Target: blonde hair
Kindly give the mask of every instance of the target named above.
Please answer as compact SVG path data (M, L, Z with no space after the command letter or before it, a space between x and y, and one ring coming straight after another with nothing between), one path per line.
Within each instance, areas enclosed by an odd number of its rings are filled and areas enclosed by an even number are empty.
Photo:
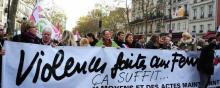
M80 41L80 46L89 46L89 40L86 38L82 38Z
M182 33L182 38L184 36L188 39L192 39L192 35L187 32L183 32L185 33Z
M73 34L69 31L65 30L62 35L62 39L61 43L65 46L77 46L76 42L75 42Z

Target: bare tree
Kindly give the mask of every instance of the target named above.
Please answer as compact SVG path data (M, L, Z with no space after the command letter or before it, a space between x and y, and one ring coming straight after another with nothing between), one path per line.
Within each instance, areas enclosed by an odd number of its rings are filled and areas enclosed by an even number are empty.
M126 0L126 10L127 22L127 27L130 32L131 32L131 28L130 24L129 13L128 0Z
M15 26L15 21L17 9L18 4L19 0L12 0L12 3L11 3L9 11L7 21L8 21L7 24L8 22L7 34L11 35L9 36L13 35ZM9 4L10 4L10 3L9 2Z

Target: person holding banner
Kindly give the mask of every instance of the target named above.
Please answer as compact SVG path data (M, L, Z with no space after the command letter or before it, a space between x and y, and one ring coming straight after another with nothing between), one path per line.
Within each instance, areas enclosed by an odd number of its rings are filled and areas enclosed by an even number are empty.
M62 37L61 41L59 45L62 46L77 46L77 44L74 38L73 33L69 32L71 31L65 30L62 35Z
M192 35L187 32L183 32L185 33L182 33L182 37L178 43L178 46L181 50L190 51L194 50L194 45L196 45L192 42L194 42L193 36L192 38Z
M145 40L144 35L140 35L138 38L137 42L135 44L135 48L140 48L144 49L146 45L145 44Z
M15 36L13 39L13 41L20 42L29 43L40 44L40 39L41 38L37 37L37 28L34 24L33 22L29 21L28 21L24 23L21 28L22 28L21 31L21 35L19 36Z
M1 88L2 78L2 56L5 55L5 50L3 48L4 41L7 40L4 36L4 26L1 22L0 25L0 88Z
M80 46L85 47L90 47L90 44L88 39L86 38L82 38L80 41Z
M125 38L125 46L123 47L128 48L136 48L135 44L136 44L133 39L133 34L129 33L128 33Z
M156 34L155 34L151 36L150 41L146 44L146 48L149 49L159 49L161 47L160 44L160 36Z
M95 46L98 41L93 33L88 33L86 36L87 39L89 40L90 46Z
M45 45L51 45L53 47L57 46L59 44L57 43L58 41L56 43L56 40L52 40L51 36L52 32L52 31L49 27L45 27L43 30L42 34L42 38L41 39L40 44Z
M125 45L124 38L125 33L121 31L119 31L115 37L114 40L117 44L119 46L122 48L124 48L124 43Z
M111 38L111 34L108 30L104 30L102 33L102 39L97 42L96 45L96 46L101 47L114 47L118 48L119 47Z
M213 37L209 38L208 41L209 45L208 45L203 48L202 48L200 56L200 59L198 61L197 68L199 72L200 78L200 84L199 88L207 88L209 82L211 77L212 74L213 76L214 70L214 62L213 62L215 57L214 54L215 54L215 50L214 50L216 46L216 39Z

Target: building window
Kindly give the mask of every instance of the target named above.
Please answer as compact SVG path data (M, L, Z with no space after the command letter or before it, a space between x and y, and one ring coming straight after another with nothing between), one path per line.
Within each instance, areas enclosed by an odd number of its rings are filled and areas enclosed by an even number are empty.
M212 24L208 24L208 31L211 31L212 27Z
M194 0L194 3L197 3L197 0Z
M197 15L197 9L193 9L193 19L196 19Z
M150 29L149 33L153 33L152 32L153 25L151 23L150 28Z
M172 26L172 30L175 30L175 23L173 23Z
M178 23L177 28L178 31L180 31L180 25L181 27L180 23Z
M184 6L185 10L185 12L184 16L188 16L188 7L186 3Z
M201 7L201 14L200 18L204 18L204 7Z
M184 22L183 25L183 30L186 31L186 22Z
M171 30L170 29L170 24L167 24L167 31Z
M196 33L196 26L193 26L193 28L192 32L195 33Z
M155 32L158 33L160 32L160 23L157 23L157 26Z
M173 16L176 16L176 8L174 6L173 11Z
M3 0L0 0L0 7L3 7Z
M212 17L213 15L212 16L213 12L213 5L209 5L209 12L208 17Z
M200 31L198 32L203 33L204 29L204 25L200 25Z

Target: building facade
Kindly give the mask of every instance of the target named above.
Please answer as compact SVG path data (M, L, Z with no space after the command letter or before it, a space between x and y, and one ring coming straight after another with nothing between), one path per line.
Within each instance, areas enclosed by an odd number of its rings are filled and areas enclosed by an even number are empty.
M16 17L15 22L16 20L15 25L15 33L18 34L20 33L20 29L21 23L23 20L27 19L31 16L34 6L34 4L29 2L31 1L31 0L28 2L27 2L24 0L25 1L19 0L18 6L17 9Z
M16 29L20 29L20 23L23 19L24 18L28 18L31 14L33 9L34 1L35 0L19 0L18 5L16 17L15 22L16 20L15 25L15 31L19 31ZM6 26L7 22L8 4L9 1L7 0L0 0L0 22L4 23ZM12 1L12 0L10 1L11 3Z
M216 0L190 0L190 5L191 11L190 9L189 25L189 32L193 33L194 32L198 34L202 34L207 32L210 31L216 31L216 20L215 22L216 14Z
M144 18L142 10L142 4L145 2L141 2L144 0L132 0L132 4L131 15L130 22L131 28L131 32L135 33L136 34L140 34L144 31L146 30L145 24L146 25L144 21Z
M2 23L6 23L7 21L7 11L6 13L7 9L6 11L7 6L7 2L8 4L7 0L0 0L0 22Z
M131 24L135 34L139 34L146 33L150 34L153 33L171 33L188 32L194 34L201 34L205 33L209 31L216 31L216 25L220 25L220 21L217 19L220 19L220 12L218 8L220 7L219 0L136 0L132 0L132 17ZM148 10L145 12L157 12L150 15L147 13L143 14L143 10ZM161 7L163 7L159 9L159 16L158 13L157 6ZM150 1L151 4L144 5L143 4L147 4L145 3L149 1ZM149 8L155 8L151 11L149 11ZM162 2L164 4L159 4ZM146 1L144 2L142 3L142 1Z
M216 14L216 18L217 16L216 23L217 21L216 26L219 27L220 25L220 0L216 0L216 7L217 5Z
M153 33L157 33L164 32L164 23L165 23L163 19L165 10L165 4L162 3L167 0L132 0L132 16L130 24L134 33L134 34L139 35L145 34L150 35Z
M190 31L188 30L189 24L189 0L171 0L167 2L166 5L166 18L164 20L166 21L165 26L165 32L168 33L172 32L173 33L186 31Z

